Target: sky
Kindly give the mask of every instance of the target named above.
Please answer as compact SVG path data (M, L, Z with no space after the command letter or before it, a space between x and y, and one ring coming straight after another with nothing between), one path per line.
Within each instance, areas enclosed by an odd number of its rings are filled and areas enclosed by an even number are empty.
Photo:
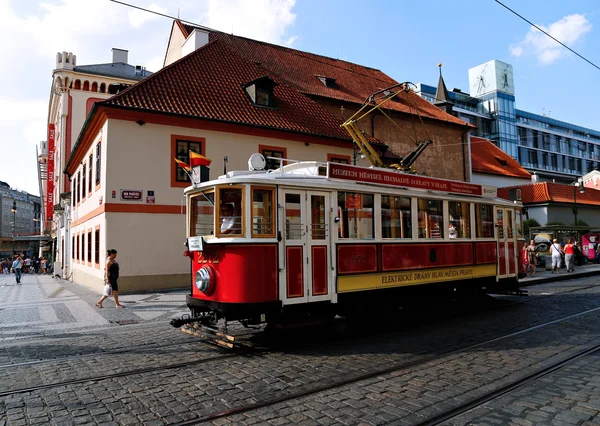
M381 70L399 82L407 81L438 85L438 62L443 64L443 74L448 89L459 88L468 93L468 69L493 59L513 64L517 108L594 129L600 130L600 109L597 104L600 92L600 70L568 51L492 0L373 0L369 2L344 0L124 0L129 3L220 30L360 64ZM0 0L0 39L4 40L1 51L0 80L4 83L0 95L0 181L35 195L39 195L35 150L40 141L46 140L49 96L57 51L67 51L77 55L77 65L111 63L111 49L115 47L129 50L129 64L141 64L151 71L158 71L162 65L173 20L137 10L106 0ZM596 48L600 43L600 3L596 0L501 0L504 4L547 31L595 64L600 66L600 54Z

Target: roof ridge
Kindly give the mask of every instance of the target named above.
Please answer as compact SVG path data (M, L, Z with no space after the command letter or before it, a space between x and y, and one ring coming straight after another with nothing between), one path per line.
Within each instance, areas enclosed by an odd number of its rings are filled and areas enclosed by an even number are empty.
M209 31L227 36L246 40L268 46L278 49L286 51L297 56L303 56L308 55L316 58L308 58L308 59L323 63L327 65L342 69L370 78L372 78L378 81L385 82L385 81L344 67L334 64L319 60L318 58L323 58L348 64L368 69L379 72L386 76L388 75L384 73L380 69L367 66L352 62L334 58L324 55L301 50L276 44L239 35L229 34L219 30L209 29ZM190 25L190 27L196 28L202 30L203 28ZM393 78L392 80L397 83Z

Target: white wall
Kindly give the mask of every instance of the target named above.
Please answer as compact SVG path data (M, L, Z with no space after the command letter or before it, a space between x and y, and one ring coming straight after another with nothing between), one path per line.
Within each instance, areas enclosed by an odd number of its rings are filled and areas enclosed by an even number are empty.
M490 174L476 173L474 172L472 175L472 183L483 185L487 185L494 186L499 188L506 187L521 185L526 185L531 183L531 179L525 178L520 178L508 176L503 176Z

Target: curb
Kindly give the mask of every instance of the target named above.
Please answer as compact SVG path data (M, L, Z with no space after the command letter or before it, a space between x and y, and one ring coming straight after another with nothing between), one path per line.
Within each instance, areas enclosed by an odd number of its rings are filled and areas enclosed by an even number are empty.
M533 278L528 278L522 281L519 281L519 287L525 287L550 282L567 280L575 278L586 277L597 275L600 275L600 270L595 270L591 271L580 272L570 273L565 272L557 274L553 274L550 276L539 277Z

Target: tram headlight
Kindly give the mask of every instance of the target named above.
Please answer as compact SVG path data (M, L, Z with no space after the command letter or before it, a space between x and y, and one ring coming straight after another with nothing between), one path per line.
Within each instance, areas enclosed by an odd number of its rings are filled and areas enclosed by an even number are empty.
M214 286L213 279L213 275L207 266L201 268L196 272L195 281L196 287L202 292L208 295L212 290L213 284Z

